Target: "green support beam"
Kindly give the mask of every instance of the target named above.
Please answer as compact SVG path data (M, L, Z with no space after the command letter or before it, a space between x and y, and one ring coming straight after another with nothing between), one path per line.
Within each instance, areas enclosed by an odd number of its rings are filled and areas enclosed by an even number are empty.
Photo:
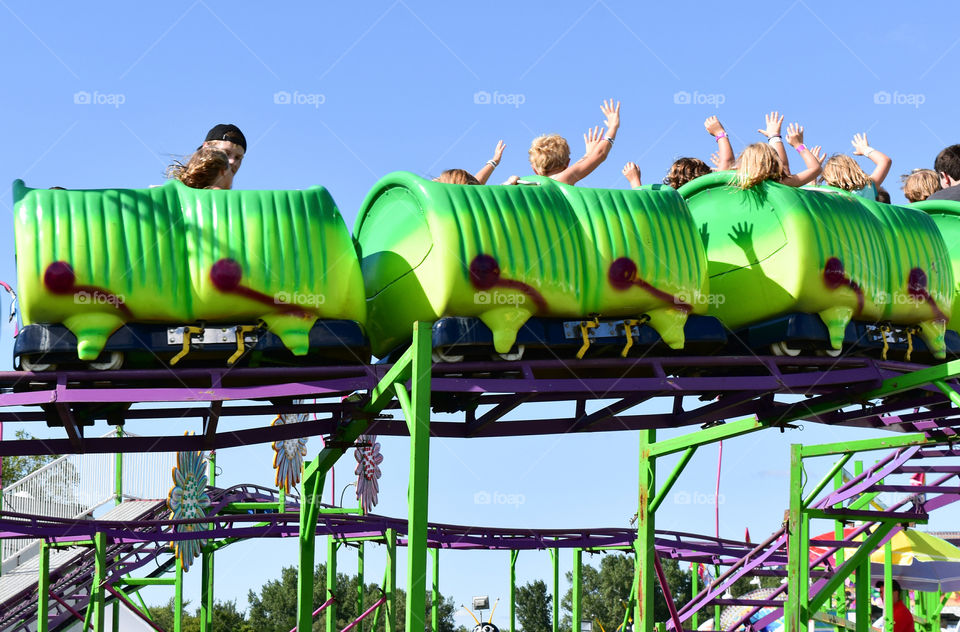
M888 540L884 545L884 573L883 596L884 605L883 610L884 632L893 632L893 624L894 626L893 613L892 584L892 543Z
M560 599L559 588L559 549L554 548L549 550L552 558L553 581L553 594L552 605L553 609L552 616L552 632L559 632L559 603Z
M510 632L516 632L516 619L515 614L516 592L516 564L518 557L519 551L511 550L510 555L509 593L510 607Z
M44 540L40 542L39 560L38 596L37 625L37 632L48 632L49 628L49 603L50 581L49 567L50 549L48 545Z
M337 554L338 546L336 541L332 535L327 535L326 582L327 594L336 594L337 584ZM324 612L325 616L325 626L326 632L337 632L338 628L337 623L337 604L334 600L327 608Z
M571 590L572 594L572 632L582 632L581 628L582 614L582 605L581 601L582 595L582 550L579 548L573 548L573 555L572 584Z
M213 632L214 581L214 553L205 547L201 555L201 585L200 608L199 612L200 620L200 632Z
M395 529L387 529L386 538L387 557L385 570L384 593L386 600L384 604L385 620L385 630L390 631L397 630L396 595L396 570L397 534Z
M637 538L634 543L636 571L638 577L634 623L634 632L654 632L654 596L655 574L654 562L655 548L655 524L654 513L650 508L652 496L656 489L656 456L689 448L691 438L687 436L669 440L656 444L656 430L640 430L638 482ZM710 433L708 440L720 440L722 433L715 432L727 426L744 427L741 421L699 432ZM683 445L675 450L661 449L664 444Z
M428 547L428 504L431 376L432 360L432 324L427 322L416 322L413 329L411 382L412 386L408 401L406 389L402 384L394 384L407 422L410 439L410 452L408 494L407 588L405 619L405 630L425 630L426 570Z
M439 607L440 603L439 580L439 547L431 549L432 559L432 572L433 570L431 597L431 632L439 632Z
M721 441L725 439L750 433L770 426L770 422L764 422L752 417L714 426L671 439L664 440L656 443L651 443L650 457L660 457L677 452L683 451L691 447L697 447Z
M787 591L788 597L784 610L785 632L805 632L807 627L806 600L801 597L806 594L801 587L802 578L801 567L808 565L807 550L802 540L802 493L803 479L802 446L798 444L792 444L790 455L790 475L788 525L788 544Z
M105 632L105 590L104 586L106 569L106 534L99 532L94 535L95 550L94 575L90 593L90 603L89 607L92 611L92 622L95 632Z
M359 542L357 551L358 565L357 598L357 606L356 613L364 613L363 602L364 604L365 576L365 542ZM364 622L362 619L357 626L357 632L363 632L363 626Z
M665 481L663 486L650 503L650 508L649 510L651 514L657 510L669 493L680 474L689 462L694 454L698 446L694 445L685 449L681 458Z
M175 560L175 584L174 607L174 632L182 632L183 595L183 569L180 560Z
M305 465L303 476L300 511L297 624L300 630L312 630L313 596L315 565L315 530L320 511L321 497L326 473L368 427L370 418L380 412L398 392L394 385L404 383L418 367L414 366L417 332L415 327L414 334L415 342L387 372L370 394L370 401L356 418L350 419L334 433L329 445L324 447L315 459ZM422 385L414 381L414 407L423 405L422 400L426 399L429 409L429 367L427 367L426 394L421 393ZM427 329L427 364L430 360L429 343L429 326ZM420 598L425 599L425 581L420 577L423 588ZM410 537L416 548L415 536L412 531ZM419 357L419 364L423 365L423 358ZM388 607L388 617L393 613ZM422 609L417 609L423 619ZM426 539L424 530L424 549ZM425 569L425 551L423 565ZM424 346L421 339L419 346ZM426 491L424 484L424 501Z
M803 446L802 458L810 458L833 455L840 455L855 452L873 451L887 449L893 449L918 445L935 445L942 442L932 441L920 432L909 434L869 439L808 446Z

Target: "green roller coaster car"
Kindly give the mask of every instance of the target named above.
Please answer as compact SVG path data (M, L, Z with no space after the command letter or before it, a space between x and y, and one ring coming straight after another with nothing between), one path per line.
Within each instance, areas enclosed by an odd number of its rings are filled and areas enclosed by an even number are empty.
M519 186L471 186L434 183L407 172L396 172L381 179L364 200L355 229L369 313L368 332L374 354L381 356L409 340L412 322L451 316L478 316L492 331L496 351L506 354L513 345L518 331L531 316L576 317L598 314L611 317L648 317L649 323L672 349L684 347L684 325L690 313L705 313L708 293L706 261L697 231L682 198L671 188L655 185L632 191L575 188L536 176Z
M711 293L724 299L711 301L710 312L732 330L791 312L819 314L828 329L832 348L840 349L850 319L917 327L924 341L936 358L945 357L945 325L954 303L954 275L947 246L934 221L924 213L909 208L873 202L836 189L813 190L792 188L768 181L745 191L730 185L732 173L720 172L698 178L680 188L707 246Z
M79 360L95 361L112 333L126 323L169 323L178 324L263 321L294 355L307 354L309 330L318 319L348 319L363 325L366 319L361 275L351 237L331 196L322 186L300 191L228 191L191 189L176 181L152 189L56 190L29 189L18 179L14 184L15 235L21 315L25 324L64 324L76 337Z

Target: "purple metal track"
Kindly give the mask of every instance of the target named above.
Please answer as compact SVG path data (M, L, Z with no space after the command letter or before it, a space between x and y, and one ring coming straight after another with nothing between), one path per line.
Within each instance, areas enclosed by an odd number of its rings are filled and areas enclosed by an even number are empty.
M661 358L466 362L433 365L432 392L434 410L468 408L460 420L432 420L432 436L462 438L616 431L703 425L750 413L774 420L824 402L836 402L836 409L811 421L933 433L951 431L936 409L948 401L941 393L923 387L899 398L907 404L851 411L848 403L885 380L922 367L917 365L864 358L676 357ZM33 421L64 427L66 438L0 442L0 455L137 452L218 449L333 433L345 420L359 416L360 404L338 401L345 393L370 391L389 368L389 364L327 367L90 371L42 373L0 372L0 421ZM176 420L199 419L202 425L197 435L184 436L182 426L154 436L85 438L84 428L101 420L119 424L128 419ZM576 411L569 417L539 419L517 414L522 420L502 420L509 413L523 413L524 407L548 401L576 401ZM406 422L389 412L371 420L369 432L392 436L407 436ZM630 415L635 407L653 398L671 398L672 411ZM314 412L320 419L297 424L269 425L280 412ZM239 416L263 416L263 427L231 430L228 420ZM586 413L587 401L616 400L596 412ZM892 414L916 405L935 408L921 413ZM777 402L776 397L805 395L800 404ZM315 403L292 404L294 399L326 399ZM491 408L479 414L472 412L483 405Z

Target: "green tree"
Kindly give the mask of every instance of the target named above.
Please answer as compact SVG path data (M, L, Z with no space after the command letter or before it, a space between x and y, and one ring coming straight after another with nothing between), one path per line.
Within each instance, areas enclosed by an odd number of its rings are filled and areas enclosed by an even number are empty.
M624 607L629 601L635 566L633 557L619 554L605 556L601 561L599 570L590 565L584 565L581 571L582 584L581 601L581 612L584 619L598 619L606 630L614 630L623 622L625 611ZM680 569L678 561L670 559L661 560L666 580L675 604L683 604L691 598L691 581L689 573ZM656 621L666 621L669 617L669 612L658 583L654 577L655 590L654 605L654 616ZM567 592L561 603L564 614L561 626L570 630L572 618L572 587ZM568 572L565 577L572 582L572 573Z
M2 485L4 489L15 482L23 478L29 474L59 457L59 455L32 455L30 456L10 456L2 457L3 462ZM35 438L24 430L17 430L14 437L19 440L26 440Z
M516 613L519 624L523 632L550 632L552 628L551 608L552 604L552 596L548 594L546 584L540 579L520 586L516 589Z
M248 592L249 610L249 624L258 632L287 632L296 625L297 593L297 569L293 566L282 569L280 579L266 582L258 595L252 591ZM358 586L358 577L338 573L333 593L336 597L337 626L340 630L358 617L356 598ZM444 599L441 594L439 606L439 632L455 632L454 614L455 609L452 599ZM324 564L319 564L314 575L313 602L316 608L327 600L326 583L326 568ZM367 609L381 597L380 589L374 584L364 584L363 610ZM395 596L397 622L401 627L405 619L405 591L398 589ZM385 630L385 613L382 607L377 616L376 630ZM425 607L426 620L425 631L430 629L430 596L428 592ZM314 621L313 630L325 629L325 619L322 613ZM363 630L372 631L373 613L363 621Z
M236 601L215 601L213 611L213 632L253 632L254 628L250 626L242 612L237 611ZM165 606L157 606L150 608L151 617L156 624L165 630L174 631L174 601L172 597ZM187 610L189 602L185 600L181 614L182 620L182 632L200 632L200 608L196 609L194 614L189 614Z

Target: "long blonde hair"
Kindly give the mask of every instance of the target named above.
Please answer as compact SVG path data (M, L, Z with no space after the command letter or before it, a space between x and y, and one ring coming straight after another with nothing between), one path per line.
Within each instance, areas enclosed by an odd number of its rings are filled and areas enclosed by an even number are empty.
M758 142L744 148L737 162L735 184L745 190L750 188L767 180L773 180L779 182L784 176L783 167L776 151L766 143Z
M843 154L834 154L823 164L822 175L818 181L848 191L859 191L868 185L870 178L850 156Z

